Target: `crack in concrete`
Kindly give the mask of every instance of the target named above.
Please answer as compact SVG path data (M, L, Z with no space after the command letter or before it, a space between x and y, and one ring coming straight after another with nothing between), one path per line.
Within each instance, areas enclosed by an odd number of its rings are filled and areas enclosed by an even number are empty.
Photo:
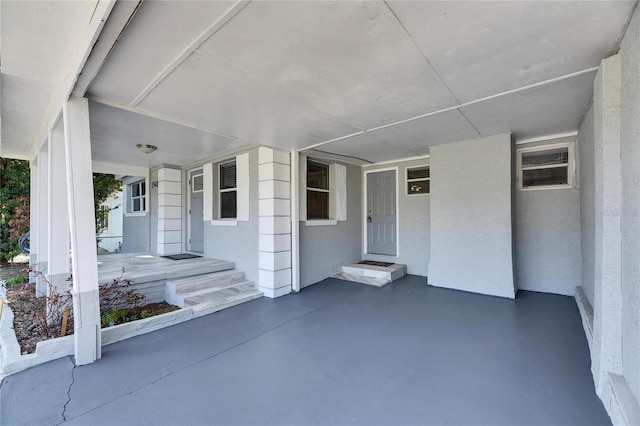
M67 422L66 413L67 407L68 405L71 401L71 391L75 381L75 377L74 373L77 366L76 365L71 358L70 356L69 358L73 364L73 367L71 371L71 382L69 385L67 392L67 400L63 406L62 415L63 422Z

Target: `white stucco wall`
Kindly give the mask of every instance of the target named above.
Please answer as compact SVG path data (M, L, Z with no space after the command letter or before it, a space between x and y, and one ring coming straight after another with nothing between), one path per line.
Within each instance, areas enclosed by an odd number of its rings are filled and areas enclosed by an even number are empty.
M431 147L431 252L429 266L429 284L484 294L515 298L515 288L512 249L512 144L510 133L468 141Z
M603 61L595 78L593 103L580 128L578 139L585 145L581 157L587 157L593 144L593 163L585 160L581 168L583 191L581 220L583 240L583 290L591 299L593 306L593 335L590 346L595 387L614 425L640 424L640 286L640 191L640 91L640 15L637 8L622 41L618 54ZM592 188L590 182L592 175L594 183Z
M405 161L396 163L364 167L363 171L372 171L394 167L398 167L398 176L397 189L399 222L398 237L399 245L398 256L364 255L364 259L393 262L407 265L407 273L412 275L427 276L430 250L429 244L430 224L430 195L406 195L406 168L429 165L429 158L417 160Z
M593 108L590 108L580 127L577 142L577 149L579 161L580 205L581 254L582 260L582 275L581 284L584 292L592 306L594 302L594 290L595 228L595 204L594 127Z
M621 220L622 254L622 313L623 369L625 378L637 402L640 398L640 222L640 19L640 14L637 9L622 41L620 49L621 93L620 151L622 179L622 216Z
M516 276L518 289L567 295L573 295L577 286L581 285L581 245L580 222L580 189L575 188L517 189L514 196L516 241L515 245L516 259ZM515 150L526 149L540 147L548 147L561 143L575 143L575 138L570 137L517 145ZM514 185L519 171L515 168Z

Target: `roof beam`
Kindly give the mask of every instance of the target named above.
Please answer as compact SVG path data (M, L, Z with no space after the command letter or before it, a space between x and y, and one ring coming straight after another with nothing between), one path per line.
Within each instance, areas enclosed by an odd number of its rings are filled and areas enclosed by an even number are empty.
M97 0L94 12L84 30L78 38L78 42L74 48L63 77L56 89L50 101L39 129L34 139L31 144L31 159L35 155L41 144L48 136L50 129L52 129L59 117L63 107L70 95L74 87L78 77L83 68L100 33L117 0Z
M98 39L92 49L89 57L84 66L73 91L73 95L79 97L84 97L89 87L99 72L102 68L108 57L138 10L143 0L131 1L117 2L102 30Z

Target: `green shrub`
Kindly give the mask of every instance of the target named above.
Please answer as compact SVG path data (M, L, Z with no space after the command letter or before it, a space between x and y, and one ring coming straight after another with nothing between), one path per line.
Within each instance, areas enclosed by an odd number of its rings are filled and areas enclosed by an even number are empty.
M110 311L102 315L101 318L102 327L108 326L112 326L125 321L126 320L127 310L122 308L114 307Z
M26 279L26 275L19 273L5 280L5 282L7 286L15 286L20 285L24 283Z

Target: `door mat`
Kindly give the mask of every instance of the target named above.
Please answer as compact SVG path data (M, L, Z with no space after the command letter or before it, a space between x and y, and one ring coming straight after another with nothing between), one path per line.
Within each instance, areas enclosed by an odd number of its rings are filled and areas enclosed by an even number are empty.
M384 262L376 261L367 260L363 261L357 263L359 264L368 265L370 266L387 267L394 265L394 263Z
M189 253L181 253L181 254L162 256L160 257L172 260L181 260L197 258L203 257L202 256Z

